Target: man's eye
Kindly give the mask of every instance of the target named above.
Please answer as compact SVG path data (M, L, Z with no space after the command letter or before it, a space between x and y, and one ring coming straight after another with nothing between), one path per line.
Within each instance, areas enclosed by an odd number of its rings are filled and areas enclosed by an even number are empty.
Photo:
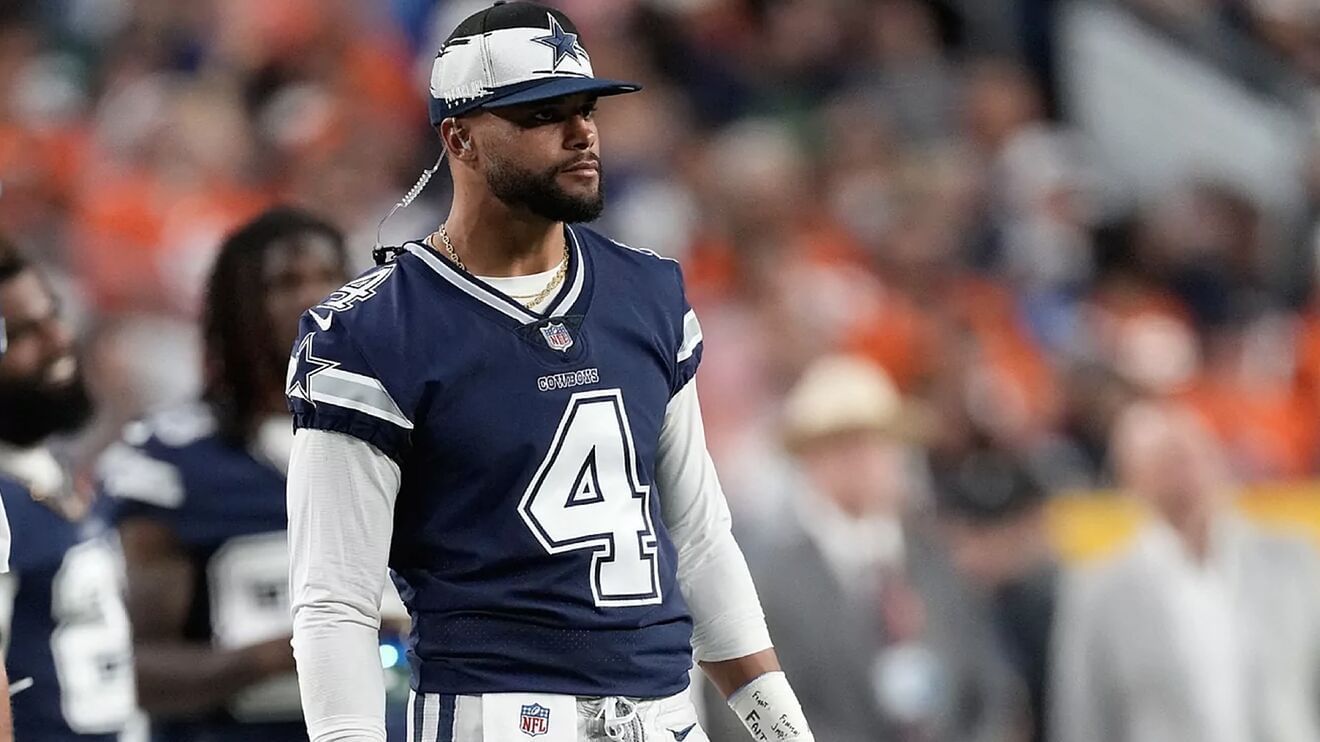
M558 112L552 109L545 109L534 112L531 119L537 123L552 123L558 119Z
M595 105L589 105L583 107L580 112L581 116L586 120L592 120L597 109Z

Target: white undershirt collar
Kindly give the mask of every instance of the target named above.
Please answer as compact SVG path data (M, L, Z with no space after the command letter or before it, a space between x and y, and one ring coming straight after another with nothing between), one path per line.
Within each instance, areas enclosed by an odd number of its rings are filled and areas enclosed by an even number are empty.
M476 276L476 278L496 290L510 297L532 295L544 290L559 270L559 265L546 271L522 276L496 277ZM535 311L540 311L549 306L555 297L553 293L529 308Z

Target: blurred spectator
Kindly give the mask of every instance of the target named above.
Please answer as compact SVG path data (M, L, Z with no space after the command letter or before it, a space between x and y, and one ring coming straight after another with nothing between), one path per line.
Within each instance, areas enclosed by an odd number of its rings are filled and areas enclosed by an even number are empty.
M1115 240L1105 233L1115 201L1087 141L1054 115L1047 50L1055 1L907 0L762 3L654 0L603 5L565 0L581 12L599 61L647 83L648 94L610 107L610 227L630 242L683 259L692 297L721 353L706 362L711 448L729 477L735 508L773 455L775 410L808 359L830 352L856 352L876 360L905 392L935 402L952 389L999 444L1033 460L1052 459L1050 482L1094 483L1107 421L1075 381L1111 378L1151 393L1188 395L1229 443L1237 472L1252 480L1314 473L1320 426L1288 363L1252 363L1252 358L1289 356L1297 282L1278 268L1296 264L1288 214L1270 213L1212 181L1190 183L1153 204L1132 204L1139 228ZM420 114L435 31L482 2L301 0L171 3L142 0L25 1L4 11L0 31L0 225L36 246L37 259L69 277L96 333L96 357L113 373L101 386L130 389L114 338L141 338L191 321L219 236L279 198L329 213L347 236L355 270L366 262L380 216L405 191L435 143ZM1126 0L1168 28L1202 27L1257 38L1304 71L1317 34L1307 3L1272 1ZM384 240L394 243L426 233L443 217L444 175L425 197L385 225ZM181 367L168 385L116 396L100 429L169 400L198 380ZM186 358L189 341L173 331L131 357Z
M1297 329L1297 350L1294 360L1295 386L1301 412L1315 420L1320 420L1320 229L1318 229L1314 240L1311 273L1311 287L1309 300ZM1309 453L1312 472L1320 463L1320 441L1317 441Z
M1224 474L1222 453L1206 427L1190 409L1173 403L1141 402L1128 409L1115 427L1113 449L1121 486L1149 510L1151 520L1127 552L1079 578L1065 595L1059 618L1052 730L1061 742L1299 742L1320 738L1320 557L1305 543L1257 530L1232 512L1233 487Z
M1060 565L1051 543L1045 507L1047 493L1027 466L1009 453L983 447L955 457L935 457L932 462L941 532L959 574L986 596L998 642L1030 698L1030 741L1041 742L1051 739L1047 731L1050 648L1052 640Z
M803 708L821 738L843 742L870 740L1014 740L1022 710L1010 674L996 654L991 633L926 526L911 515L917 488L907 436L916 433L923 416L908 410L889 378L874 365L856 358L833 356L812 363L789 395L785 410L784 439L802 468L803 484L778 522L743 540L784 669L800 688ZM711 724L711 738L731 741L742 738L736 720L722 718Z

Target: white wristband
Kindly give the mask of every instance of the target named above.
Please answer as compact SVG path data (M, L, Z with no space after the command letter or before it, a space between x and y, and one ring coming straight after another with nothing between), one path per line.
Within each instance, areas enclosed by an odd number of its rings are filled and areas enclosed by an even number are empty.
M737 691L728 699L728 703L755 740L763 742L815 742L799 703L783 672L770 672L760 676Z

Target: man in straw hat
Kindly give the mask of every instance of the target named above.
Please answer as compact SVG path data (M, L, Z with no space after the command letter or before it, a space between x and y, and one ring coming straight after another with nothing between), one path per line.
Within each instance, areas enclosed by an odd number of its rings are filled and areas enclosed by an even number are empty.
M700 325L686 301L678 263L610 240L585 227L604 207L596 98L636 91L637 85L597 78L573 21L557 10L523 1L487 7L460 23L438 54L431 82L431 120L443 142L455 188L452 211L436 232L339 290L305 315L289 369L287 391L298 431L289 472L289 520L295 656L312 740L384 740L376 607L388 565L412 616L410 734L418 742L629 740L705 741L686 689L694 656L758 740L812 740L796 698L778 664L705 442L693 378L703 351Z
M1019 701L1008 672L994 651L988 621L984 623L932 537L909 515L918 480L914 475L915 444L928 435L930 423L920 407L904 401L886 373L868 360L836 355L811 364L785 400L783 427L785 443L803 477L794 490L787 515L747 542L749 559L783 666L801 692L802 706L820 737L835 742L870 742L874 740L1010 740ZM730 718L712 719L711 732L715 739L732 739L735 728Z

